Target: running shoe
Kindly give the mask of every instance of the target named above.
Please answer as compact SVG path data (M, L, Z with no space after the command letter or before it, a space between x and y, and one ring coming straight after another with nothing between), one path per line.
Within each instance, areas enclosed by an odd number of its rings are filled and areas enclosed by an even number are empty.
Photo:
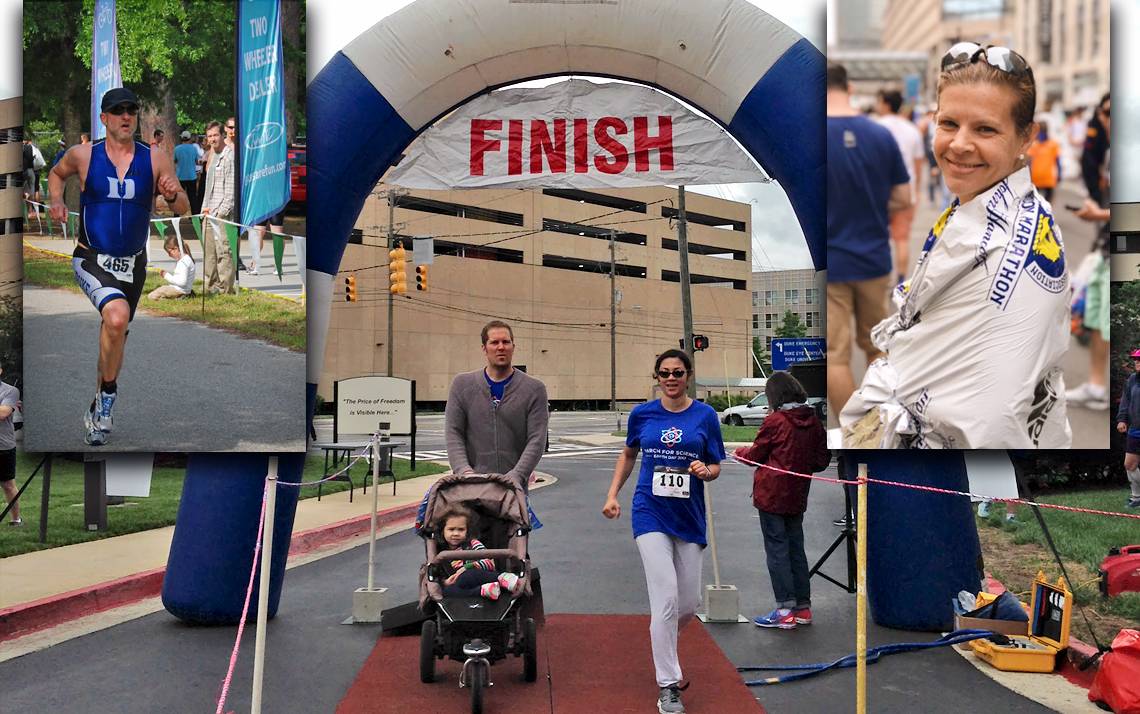
M8 525L11 527L21 527L25 525L22 519L15 519L10 521Z
M680 697L680 692L683 688L676 684L660 688L657 709L660 714L684 714L685 710Z
M984 500L978 503L977 512L978 517L983 518L988 518L990 511L990 501Z
M1107 410L1109 406L1109 397L1107 391L1104 387L1095 387L1087 382L1066 391L1066 402L1092 410Z
M112 432L113 422L111 412L118 393L107 393L100 390L97 395L96 400L97 411L94 417L94 422L97 427L106 434Z
M810 607L805 607L803 608L794 608L792 611L794 622L798 625L812 625L812 615Z
M794 629L796 626L796 619L791 609L783 608L777 608L766 615L757 617L753 619L753 623L757 626L767 628Z
M832 521L833 526L841 528L846 528L848 521L846 516L842 516ZM854 527L854 519L852 516L851 523Z
M1140 508L1140 497L1136 497L1134 498L1130 497L1127 503L1127 508Z
M85 412L84 418L85 434L85 443L94 446L103 446L106 442L106 435L96 424L96 407L93 403Z

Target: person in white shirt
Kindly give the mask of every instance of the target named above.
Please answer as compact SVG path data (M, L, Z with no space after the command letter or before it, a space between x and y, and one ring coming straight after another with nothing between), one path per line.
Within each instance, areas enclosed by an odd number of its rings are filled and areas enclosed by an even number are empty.
M160 270L160 275L168 284L160 286L148 294L148 298L153 300L184 297L191 294L196 272L195 263L187 248L184 253L180 247L178 241L175 237L168 237L164 243L164 248L170 258L176 261L174 273Z
M895 249L894 262L897 282L902 282L905 278L909 260L909 248L910 232L914 219L926 158L923 137L914 123L899 115L903 102L900 92L892 90L879 91L878 123L888 129L898 145L909 175L911 190L911 206L890 215L890 234Z

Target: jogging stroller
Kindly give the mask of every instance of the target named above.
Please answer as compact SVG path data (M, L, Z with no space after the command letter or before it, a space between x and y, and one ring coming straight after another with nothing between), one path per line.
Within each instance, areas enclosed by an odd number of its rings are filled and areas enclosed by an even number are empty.
M525 491L512 477L497 474L446 475L430 488L420 535L425 541L426 559L420 570L420 608L427 617L421 629L420 674L422 683L432 683L435 677L435 660L446 657L463 664L459 686L471 689L472 712L481 713L483 689L489 685L489 666L509 655L522 656L525 682L534 682L537 677L537 637L535 619L523 616L525 599L532 597L531 568L527 547L530 525ZM498 600L492 601L478 596L462 597L443 594L447 563L453 560L477 560L493 558L497 572L512 572L520 577L520 588L513 594L504 588ZM468 537L478 539L486 546L486 550L445 550L436 531L437 519L450 508L458 504L475 513L475 522L469 525Z

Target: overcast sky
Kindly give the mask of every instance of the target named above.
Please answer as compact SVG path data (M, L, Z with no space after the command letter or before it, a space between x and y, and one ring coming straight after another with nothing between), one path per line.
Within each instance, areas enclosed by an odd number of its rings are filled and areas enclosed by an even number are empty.
M812 264L799 224L782 188L773 184L739 184L691 187L694 191L752 204L753 246L753 266L767 268L811 268ZM308 58L310 79L314 76L334 54L384 17L409 4L415 0L308 0ZM825 0L806 0L790 3L785 0L748 0L801 34L823 52L825 29Z

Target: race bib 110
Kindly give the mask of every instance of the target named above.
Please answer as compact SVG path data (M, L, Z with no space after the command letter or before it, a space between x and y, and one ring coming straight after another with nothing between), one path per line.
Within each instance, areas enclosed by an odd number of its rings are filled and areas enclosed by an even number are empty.
M686 470L660 466L654 468L652 491L654 496L673 498L690 498L690 476Z

